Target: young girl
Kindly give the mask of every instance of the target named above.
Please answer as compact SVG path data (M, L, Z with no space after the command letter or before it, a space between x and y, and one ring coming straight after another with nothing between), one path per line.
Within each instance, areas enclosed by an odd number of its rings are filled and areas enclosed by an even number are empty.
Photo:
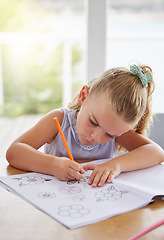
M93 170L88 183L94 187L103 186L105 182L110 183L114 177L118 176L122 172L131 171L149 167L160 163L164 161L164 152L159 146L147 138L143 136L151 117L151 107L152 93L154 89L154 85L151 68L147 66L138 66L134 64L129 69L123 68L115 68L106 71L100 76L89 82L88 85L84 85L76 99L69 105L69 109L57 109L52 111L46 115L32 128L26 132L12 143L7 152L6 156L9 163L13 166L20 169L28 171L35 171L53 175L61 180L80 179L85 170ZM69 160L64 146L53 119L57 117L59 121L74 159L112 159L101 165L88 164L83 167L76 162ZM116 157L116 148L121 147L128 151L129 153ZM36 150L44 144L45 153Z

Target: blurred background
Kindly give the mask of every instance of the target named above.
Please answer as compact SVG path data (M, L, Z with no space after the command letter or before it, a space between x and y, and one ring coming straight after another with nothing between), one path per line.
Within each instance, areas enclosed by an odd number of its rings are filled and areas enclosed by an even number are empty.
M13 117L30 114L44 114L53 109L66 105L66 101L72 99L82 85L87 81L86 77L87 61L86 51L87 45L87 25L86 0L1 0L0 3L0 112L1 116ZM164 113L164 82L163 78L164 50L164 0L106 0L106 13L107 17L106 32L106 44L105 69L120 66L128 67L132 60L149 65L153 70L156 83L156 89L154 94L153 113ZM95 51L95 58L99 57Z

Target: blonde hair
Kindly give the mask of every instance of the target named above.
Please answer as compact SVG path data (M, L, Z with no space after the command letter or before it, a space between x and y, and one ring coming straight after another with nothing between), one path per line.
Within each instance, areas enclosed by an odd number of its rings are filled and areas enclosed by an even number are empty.
M132 74L129 69L119 67L117 68L113 68L104 72L103 74L96 78L95 78L88 82L89 95L96 94L106 93L113 108L119 116L123 117L126 122L131 123L138 121L133 130L140 134L146 134L146 130L148 126L152 116L152 94L154 90L155 86L154 84L154 80L148 84L148 87L144 87L138 76ZM80 106L77 101L78 95L68 106L71 109L75 109L80 110ZM139 66L145 73L150 72L152 73L152 69L148 66L140 65Z

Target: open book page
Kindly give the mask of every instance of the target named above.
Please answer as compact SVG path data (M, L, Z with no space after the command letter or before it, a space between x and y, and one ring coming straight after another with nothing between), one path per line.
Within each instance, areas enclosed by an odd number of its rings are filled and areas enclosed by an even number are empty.
M92 171L87 171L83 176L83 178L79 181L74 180L74 181L63 182L50 175L40 174L35 172L31 173L22 174L5 177L0 178L1 183L5 183L5 188L7 188L35 206L61 223L67 227L71 229L79 227L99 221L103 220L110 217L133 210L146 205L149 203L149 199L144 198L136 194L131 191L124 188L113 183L109 184L106 183L103 187L99 188L93 188L89 186L87 182Z
M137 194L141 195L147 199L151 200L154 196L160 195L164 195L164 165L158 165L144 169L128 172L122 173L114 179L113 178L113 183L120 186L130 190ZM96 160L89 163L100 165L108 161L110 161L110 159L104 159L102 160Z
M127 189L132 189L134 193L139 193L146 197L151 199L151 198L158 195L164 195L164 166L162 165L157 165L152 167L140 170L133 171L131 172L121 173L118 177L113 180L113 183L123 186Z

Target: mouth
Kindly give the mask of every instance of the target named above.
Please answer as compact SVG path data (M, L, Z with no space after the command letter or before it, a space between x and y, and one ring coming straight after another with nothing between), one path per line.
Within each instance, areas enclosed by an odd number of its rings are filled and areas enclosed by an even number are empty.
M82 144L88 146L94 145L93 141L88 140L86 137L83 137L84 142L83 140Z

